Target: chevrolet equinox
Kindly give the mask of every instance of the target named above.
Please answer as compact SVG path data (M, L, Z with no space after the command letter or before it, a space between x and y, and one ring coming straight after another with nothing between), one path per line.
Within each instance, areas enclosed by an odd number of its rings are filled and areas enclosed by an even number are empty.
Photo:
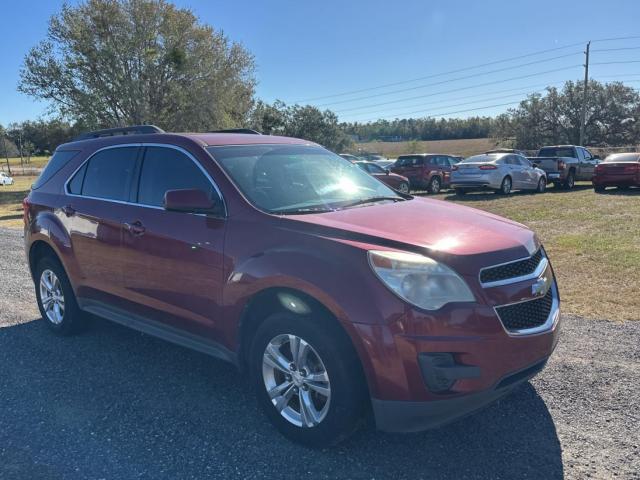
M415 197L395 191L350 162L309 141L237 131L173 135L151 125L90 132L58 148L24 201L25 248L41 315L53 332L65 335L82 329L89 313L233 363L249 377L262 410L279 431L291 439L312 446L327 446L344 439L370 418L382 431L405 432L434 428L485 406L542 370L559 338L559 295L552 267L536 235L521 224L484 212L444 201Z

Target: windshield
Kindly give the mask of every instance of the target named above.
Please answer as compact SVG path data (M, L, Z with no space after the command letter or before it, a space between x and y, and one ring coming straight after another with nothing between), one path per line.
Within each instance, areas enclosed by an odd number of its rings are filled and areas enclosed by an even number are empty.
M575 148L570 147L547 147L539 150L538 157L563 157L576 158Z
M613 154L606 157L604 161L606 163L613 163L640 162L640 154L636 153L624 153L622 154Z
M367 203L368 198L372 201L395 200L404 200L396 192L360 169L360 167L325 149L317 146L284 145L248 145L207 147L209 151L251 203L262 210L273 213L310 213L333 210L349 206Z
M466 158L458 163L489 163L494 162L504 156L503 154L484 154L480 155L477 155Z

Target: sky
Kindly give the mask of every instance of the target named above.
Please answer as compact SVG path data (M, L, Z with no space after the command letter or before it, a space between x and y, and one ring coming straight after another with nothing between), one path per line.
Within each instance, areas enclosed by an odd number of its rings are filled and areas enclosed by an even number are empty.
M265 1L175 0L176 5L191 9L201 21L221 30L232 40L240 43L256 56L257 98L270 102L279 99L289 103L307 103L335 111L342 121L365 121L381 118L439 116L462 117L500 114L530 93L543 90L546 85L561 85L564 80L578 80L583 77L584 49L587 41L592 39L590 77L604 81L618 80L640 89L640 0L562 0L510 1L330 0L314 1L274 0ZM47 115L48 105L17 92L19 73L26 52L45 37L49 17L60 10L62 2L50 0L0 0L0 21L5 41L0 43L0 125ZM604 39L636 36L620 40Z

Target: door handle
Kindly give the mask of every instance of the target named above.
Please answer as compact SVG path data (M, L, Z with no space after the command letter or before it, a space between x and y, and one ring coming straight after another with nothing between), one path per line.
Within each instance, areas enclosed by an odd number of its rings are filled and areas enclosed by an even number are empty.
M146 230L146 229L140 221L133 221L135 222L128 223L124 223L124 228L133 235L136 236L140 236L144 234Z
M73 216L76 212L76 210L70 205L66 205L61 208L61 209L64 214L68 217L69 217Z

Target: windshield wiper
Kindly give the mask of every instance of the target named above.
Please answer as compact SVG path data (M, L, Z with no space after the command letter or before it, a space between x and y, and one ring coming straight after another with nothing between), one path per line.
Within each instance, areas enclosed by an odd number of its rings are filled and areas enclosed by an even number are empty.
M334 211L334 209L323 207L302 207L298 208L292 208L290 209L276 210L271 213L278 215L306 214L325 213Z
M400 201L404 201L405 199L401 197L385 196L373 196L375 197L370 197L356 200L347 204L341 205L341 208L347 208L355 206L369 203L373 203L383 201L393 201L395 202Z

